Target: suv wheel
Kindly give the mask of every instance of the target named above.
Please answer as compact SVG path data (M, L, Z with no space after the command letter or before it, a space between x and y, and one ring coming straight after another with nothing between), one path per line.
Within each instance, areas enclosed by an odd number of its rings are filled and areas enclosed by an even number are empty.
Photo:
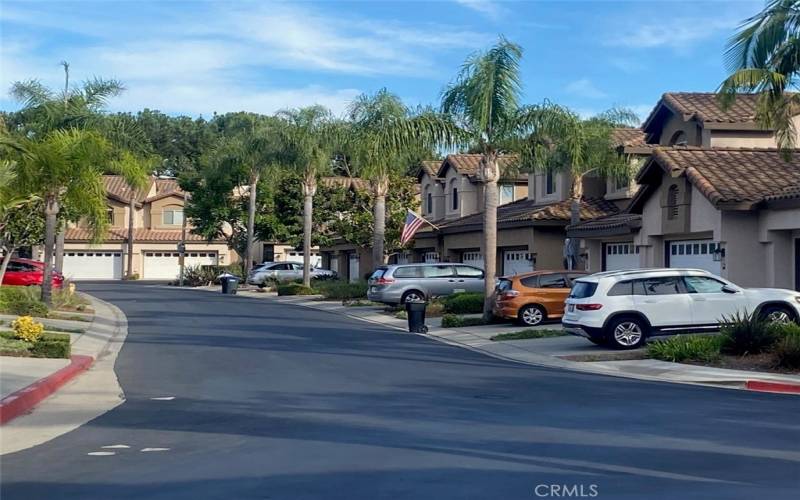
M411 290L404 293L401 299L401 303L404 304L409 301L416 302L425 300L425 295L421 292L417 290Z
M546 314L543 308L537 305L526 305L518 311L518 318L521 323L527 326L536 326L542 323L546 318Z
M765 320L771 323L780 324L786 324L794 321L794 316L788 308L777 305L765 307L761 312L760 316Z
M608 326L607 335L608 342L613 346L620 349L634 349L639 347L644 344L646 337L647 327L644 321L639 318L632 316L625 316L613 320Z

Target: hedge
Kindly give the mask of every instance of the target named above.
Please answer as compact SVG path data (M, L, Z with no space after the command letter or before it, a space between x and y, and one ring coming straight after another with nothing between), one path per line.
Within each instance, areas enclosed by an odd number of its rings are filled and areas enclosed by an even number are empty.
M476 314L483 312L484 298L483 294L477 293L458 293L443 298L443 312L453 314Z
M279 296L300 295L313 295L317 292L311 288L298 283L291 283L285 284L277 285L277 293Z
M18 315L25 315L43 317L48 315L48 309L44 303L39 300L37 292L38 287L7 286L7 285L0 287L0 313L4 313Z
M444 328L452 328L472 326L483 325L487 323L480 317L465 317L452 314L445 314L442 318L441 326Z
M368 285L365 281L353 282L349 282L341 280L322 280L320 281L314 281L312 284L314 290L325 298L330 299L342 300L347 299L359 299L366 298Z
M31 345L27 352L33 357L48 358L69 358L71 354L70 334L45 332L39 341ZM16 338L14 332L4 331L0 333L4 339L12 340Z

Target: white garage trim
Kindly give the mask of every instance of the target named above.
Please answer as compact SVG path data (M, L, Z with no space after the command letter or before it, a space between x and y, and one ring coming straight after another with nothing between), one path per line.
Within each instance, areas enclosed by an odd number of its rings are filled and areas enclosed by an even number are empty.
M719 244L710 239L700 239L696 240L679 240L667 242L667 257L668 267L702 269L717 275L721 275L721 261L714 261L714 252L719 248Z
M123 274L122 263L122 253L118 251L76 250L65 250L63 265L63 274L67 279L76 280L110 280L121 279Z
M321 266L322 259L318 251L311 251L310 254L310 264L312 268L316 268ZM288 257L287 260L293 262L298 262L302 263L304 260L304 253L301 251L292 251L287 253Z
M438 252L432 251L428 251L430 252L425 252L424 257L424 262L427 263L438 263L440 262L440 258Z
M529 272L534 270L534 262L533 255L525 250L503 250L503 276L509 276Z
M603 243L603 271L610 271L630 269L637 269L641 267L640 262L640 249L631 242L616 242L612 243Z
M477 251L466 251L462 252L461 261L463 263L484 269L484 258L481 252Z
M179 252L163 251L143 251L143 279L173 280L177 278L180 272L179 256ZM203 265L217 265L218 259L217 252L211 251L185 251L184 263L185 267L193 267Z

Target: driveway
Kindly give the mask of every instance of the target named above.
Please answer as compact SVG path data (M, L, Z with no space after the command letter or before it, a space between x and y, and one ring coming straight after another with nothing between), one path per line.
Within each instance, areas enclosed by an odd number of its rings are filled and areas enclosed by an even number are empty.
M350 499L524 499L555 496L550 486L582 487L585 494L609 499L710 498L796 498L799 485L800 398L603 377L515 364L333 314L268 301L132 283L87 284L83 289L119 306L128 316L129 332L115 368L128 401L86 425L41 446L2 457L2 499Z

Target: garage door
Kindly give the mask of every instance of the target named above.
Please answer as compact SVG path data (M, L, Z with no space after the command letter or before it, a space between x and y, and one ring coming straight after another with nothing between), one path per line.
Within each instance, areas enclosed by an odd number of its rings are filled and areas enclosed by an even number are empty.
M316 268L321 266L322 259L318 252L312 251L310 255L310 264L312 268ZM302 263L304 260L304 256L303 252L292 251L288 253L288 261Z
M175 252L166 252L146 251L144 254L143 279L160 280L172 280L177 278L180 272L179 257L179 253ZM191 267L205 265L217 265L217 256L216 252L185 252L185 267Z
M618 243L604 243L604 271L610 271L630 269L636 269L640 268L639 249L631 242L622 242Z
M484 262L483 255L479 252L470 251L462 253L462 263L474 266L483 269L484 267Z
M348 257L349 273L349 282L356 282L360 280L360 262L359 255L354 253L350 253Z
M426 263L438 263L440 260L438 252L425 252L424 257L425 264Z
M708 239L706 240L694 240L672 241L668 242L668 257L669 267L693 268L706 270L717 275L721 274L721 262L713 259L714 252L720 244Z
M508 276L524 273L534 270L534 262L531 254L524 250L518 250L508 251L509 250L503 252L503 275Z
M77 280L113 280L122 278L122 252L78 251L66 251L64 255L63 268L63 273L68 279Z

